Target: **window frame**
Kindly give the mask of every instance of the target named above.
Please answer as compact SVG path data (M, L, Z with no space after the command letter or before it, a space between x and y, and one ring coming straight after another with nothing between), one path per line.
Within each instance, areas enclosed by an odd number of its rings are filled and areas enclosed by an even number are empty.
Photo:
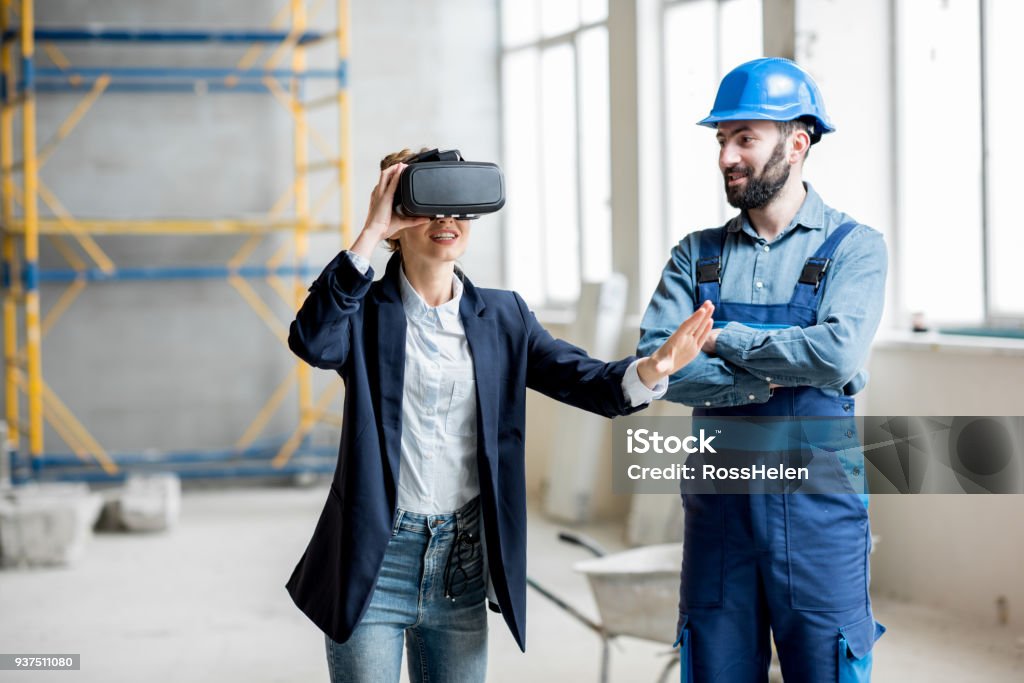
M580 7L581 21L574 29L547 36L542 33L539 0L534 0L537 11L537 39L506 45L502 29L498 60L500 107L503 118L507 110L506 101L509 95L504 74L506 57L527 50L537 50L537 65L541 64L545 50L568 46L573 55L573 83L575 128L574 155L575 178L576 246L577 271L580 285L586 279L587 259L584 219L587 214L585 207L584 178L581 123L583 114L581 75L583 68L579 46L580 37L591 30L604 29L606 41L610 40L608 11L601 20L582 21L582 7ZM579 295L578 287L575 295L567 298L553 297L548 277L549 259L558 258L543 242L535 252L539 263L540 299L529 303L533 307L553 311L569 312L576 306ZM514 230L509 224L509 219L506 214L502 219L505 251L505 272L510 273L507 260L514 254L508 243L515 238ZM540 133L543 107L543 81L539 73L534 83L537 107L534 113L538 117L537 129ZM537 134L536 147L537 172L543 170L542 134ZM503 150L507 149L506 131L503 124L501 145ZM543 192L539 192L538 212L543 213ZM611 149L606 149L609 170L611 166ZM608 210L611 211L611 191L609 178ZM607 62L604 66L606 79L610 77ZM610 106L610 87L605 105ZM502 5L517 0L501 0ZM508 285L515 286L517 282L509 282ZM609 230L608 241L612 238Z

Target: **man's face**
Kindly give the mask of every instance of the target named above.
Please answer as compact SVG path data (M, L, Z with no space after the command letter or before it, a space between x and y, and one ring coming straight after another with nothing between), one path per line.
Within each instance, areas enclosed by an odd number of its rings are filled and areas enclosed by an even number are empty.
M723 176L727 200L733 206L742 210L759 209L769 204L778 194L789 178L791 168L786 158L786 139L782 138L776 124L771 121L750 120L719 122L716 137L720 145L719 166Z

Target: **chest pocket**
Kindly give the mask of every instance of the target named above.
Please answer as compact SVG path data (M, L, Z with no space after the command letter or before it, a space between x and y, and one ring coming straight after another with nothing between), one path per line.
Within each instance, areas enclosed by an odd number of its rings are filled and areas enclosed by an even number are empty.
M476 435L476 380L455 380L452 385L450 397L445 423L445 431L451 435L465 437L472 437Z

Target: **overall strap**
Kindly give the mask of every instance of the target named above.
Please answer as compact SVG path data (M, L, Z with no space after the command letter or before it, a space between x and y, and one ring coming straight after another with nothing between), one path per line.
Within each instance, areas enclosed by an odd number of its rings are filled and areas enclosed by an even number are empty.
M804 306L816 309L820 295L820 286L831 263L836 250L842 241L859 224L851 221L838 226L812 256L807 259L804 265L790 303Z
M719 305L721 284L722 258L725 239L727 234L725 227L703 230L700 235L699 250L699 257L696 263L697 268L695 294L695 307L701 305L705 301L710 301L717 309Z

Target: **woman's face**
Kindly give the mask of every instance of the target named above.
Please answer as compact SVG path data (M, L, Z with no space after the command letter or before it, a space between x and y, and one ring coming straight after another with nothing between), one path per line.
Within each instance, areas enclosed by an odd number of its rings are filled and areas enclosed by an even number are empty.
M424 225L411 227L401 231L398 236L404 258L422 259L439 263L456 261L466 251L470 230L470 221L447 217L434 219Z

